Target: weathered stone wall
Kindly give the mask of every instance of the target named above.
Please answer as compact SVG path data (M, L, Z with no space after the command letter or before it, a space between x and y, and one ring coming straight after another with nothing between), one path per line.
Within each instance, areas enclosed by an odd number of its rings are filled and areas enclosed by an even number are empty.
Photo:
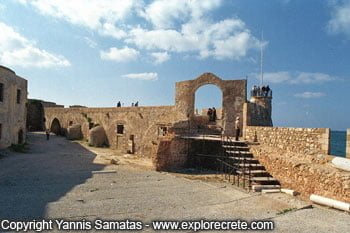
M204 85L209 84L213 84L219 87L222 91L223 95L222 99L223 99L222 105L223 109L222 118L223 123L224 133L228 135L233 135L234 123L236 116L240 116L241 119L243 119L243 105L246 101L247 95L246 90L247 80L222 80L213 74L211 73L205 73L193 80L184 81L176 83L176 92L175 103L177 111L180 113L183 119L190 118L190 119L194 118L195 94L198 88ZM243 122L241 122L241 127L243 126Z
M44 109L42 103L42 101L33 99L29 99L27 105L27 129L30 131L43 131L45 126L44 123Z
M245 137L248 141L252 141L256 138L259 143L264 146L269 146L277 148L287 152L295 152L307 155L329 154L330 144L329 146L330 134L330 129L326 128L297 128L275 127L268 127L250 126L245 127Z
M282 187L297 190L307 200L310 194L315 194L342 201L350 202L350 172L341 171L333 167L330 162L334 156L322 155L315 156L303 153L299 153L295 151L288 151L275 147L263 145L250 146L255 157L259 159L260 163L264 165L267 171L281 182Z
M110 147L125 153L127 152L130 138L132 138L134 146L135 153L147 156L151 156L153 145L153 143L156 143L159 137L158 132L159 126L164 125L176 127L179 118L180 118L174 106L165 106L161 107L132 107L110 108L45 108L46 127L51 128L52 121L56 118L65 132L69 125L77 124L81 125L81 127L84 139L88 139L89 129L89 125L100 125L105 129ZM122 134L117 133L116 129L118 124L125 126Z
M176 137L168 137L166 138L160 138L157 143L154 143L154 152L152 156L153 162L155 169L159 171L174 170L185 167L187 162L188 142L184 139Z
M64 108L64 106L62 105L57 105L56 103L52 102L47 102L42 100L34 99L28 99L27 104L27 129L30 131L44 131L45 129L45 125L46 119L44 113L44 108Z
M2 125L0 143L0 148L4 148L9 146L12 144L16 144L20 142L25 142L26 128L26 113L27 91L27 80L24 79L18 76L11 70L5 67L0 66L0 81L3 85L3 101L0 101L0 124ZM17 103L17 90L20 90L20 103Z
M272 98L270 97L251 97L253 98L249 102L245 103L243 108L244 116L243 121L244 119L243 125L246 126L271 126L273 125L272 120Z
M350 159L350 129L347 129L347 137L346 152L346 157Z

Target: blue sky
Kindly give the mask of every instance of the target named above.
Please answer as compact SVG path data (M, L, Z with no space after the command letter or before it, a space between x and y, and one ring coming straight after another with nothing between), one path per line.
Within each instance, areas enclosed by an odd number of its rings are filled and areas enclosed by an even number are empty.
M273 121L276 126L327 127L334 129L350 128L349 90L350 86L350 0L268 0L234 0L230 1L214 0L169 1L163 0L148 1L136 0L54 0L0 0L0 63L14 70L29 81L29 97L47 100L66 105L78 104L88 106L114 106L119 99L127 106L136 101L143 105L174 105L175 82L194 78L205 72L211 72L224 79L243 79L248 77L248 88L259 83L260 61L260 47L264 46L264 80L273 90ZM214 86L205 86L198 90L196 103L199 108L221 105L220 91Z

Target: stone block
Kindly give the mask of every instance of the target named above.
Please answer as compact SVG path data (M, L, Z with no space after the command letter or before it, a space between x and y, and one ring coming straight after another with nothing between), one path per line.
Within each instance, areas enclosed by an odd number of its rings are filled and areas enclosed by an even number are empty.
M108 142L105 130L104 129L102 126L98 126L93 128L89 131L89 145L96 147L100 147L107 146L108 144Z
M67 130L67 134L66 135L68 140L81 140L83 137L82 133L81 126L80 124L74 124L76 125L69 126Z

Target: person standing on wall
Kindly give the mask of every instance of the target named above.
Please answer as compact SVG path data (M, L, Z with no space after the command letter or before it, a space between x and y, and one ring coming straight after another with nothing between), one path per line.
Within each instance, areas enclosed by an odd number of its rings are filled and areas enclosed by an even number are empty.
M209 121L212 121L212 114L213 112L211 108L209 108L207 112L207 114Z
M235 122L235 140L238 141L239 141L240 131L240 118L241 117L237 116Z
M217 118L216 110L214 106L212 109L212 121L215 122Z

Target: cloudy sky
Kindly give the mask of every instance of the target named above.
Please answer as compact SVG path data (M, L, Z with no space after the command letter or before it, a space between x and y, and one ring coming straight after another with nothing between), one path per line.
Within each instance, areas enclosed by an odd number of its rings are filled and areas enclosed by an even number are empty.
M243 0L224 1L220 0L85 0L0 0L0 64L9 67L29 81L29 97L42 99L66 105L78 104L88 106L115 106L119 99L127 106L136 101L143 105L174 105L174 82L192 79L205 72L211 72L224 79L248 79L248 88L259 83L260 61L260 47L264 48L264 80L273 90L273 123L278 126L329 127L336 129L350 128L350 0ZM221 91L213 86L204 86L196 95L198 108L221 105Z

